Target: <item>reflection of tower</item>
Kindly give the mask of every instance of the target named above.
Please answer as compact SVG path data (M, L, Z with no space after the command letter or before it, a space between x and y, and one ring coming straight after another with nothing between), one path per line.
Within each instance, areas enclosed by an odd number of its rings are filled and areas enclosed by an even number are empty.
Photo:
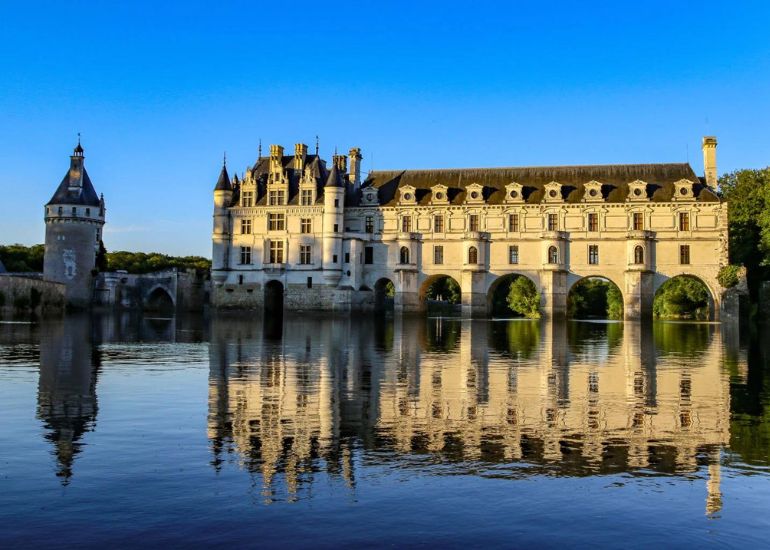
M707 482L707 488L708 494L706 504L706 513L709 515L717 513L722 509L721 475L720 453L719 448L711 451L709 459L709 465L708 469L709 475Z
M91 343L89 319L84 317L72 317L63 322L59 321L44 324L41 331L40 356L40 371L37 414L47 431L46 438L53 443L58 463L58 475L65 485L69 481L75 456L80 452L82 445L80 441L84 433L94 429L97 411L96 384L100 361L98 350Z

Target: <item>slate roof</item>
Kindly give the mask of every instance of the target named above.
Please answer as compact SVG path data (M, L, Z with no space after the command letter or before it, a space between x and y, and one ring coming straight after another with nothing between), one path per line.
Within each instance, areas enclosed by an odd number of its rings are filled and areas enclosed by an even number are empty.
M544 196L544 185L552 181L561 183L564 202L579 203L583 199L585 182L596 181L602 183L602 193L606 203L624 203L629 193L629 183L638 180L647 182L647 197L653 202L669 202L674 194L674 182L684 179L695 182L693 189L697 202L716 202L720 200L716 193L703 183L687 163L671 163L666 164L637 164L498 168L376 171L370 173L362 188L372 186L378 189L380 205L392 206L397 204L399 187L408 185L414 187L418 204L428 204L431 197L431 187L438 184L446 185L450 204L464 204L467 186L474 183L483 186L483 195L487 204L500 204L504 202L506 185L514 181L522 185L525 202L529 204L539 204Z
M54 205L65 204L69 205L100 206L100 199L93 186L84 165L82 167L82 185L74 186L72 191L70 191L70 182L75 183L78 178L77 173L72 166L65 176L47 205Z
M224 164L219 176L217 183L214 190L217 191L232 191L232 188L227 170Z
M316 184L316 204L323 204L323 189L329 177L329 172L326 168L326 162L317 155L313 154L306 154L305 166L309 167ZM289 190L286 204L293 205L299 204L299 185L302 178L303 172L294 168L294 155L283 155L282 160L282 165L288 181ZM252 168L253 176L257 181L257 192L256 205L264 206L267 202L266 192L270 166L270 156L266 157L259 157Z

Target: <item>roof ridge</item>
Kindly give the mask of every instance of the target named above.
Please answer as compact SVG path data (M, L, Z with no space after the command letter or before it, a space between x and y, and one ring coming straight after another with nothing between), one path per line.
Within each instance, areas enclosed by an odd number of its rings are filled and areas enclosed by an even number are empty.
M615 167L632 167L636 168L645 167L650 167L673 166L679 167L686 166L692 169L690 162L667 162L665 163L626 163L604 164L568 165L543 165L521 166L478 167L435 168L406 169L402 168L384 169L379 169L373 170L369 173L402 172L439 172L462 171L481 171L504 170L534 170L557 169L573 169L578 168L587 169L591 169Z

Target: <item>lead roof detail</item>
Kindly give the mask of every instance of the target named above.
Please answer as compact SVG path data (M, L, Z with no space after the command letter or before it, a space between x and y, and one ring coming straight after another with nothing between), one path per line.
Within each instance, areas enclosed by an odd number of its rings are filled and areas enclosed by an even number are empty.
M71 157L71 164L70 168L57 188L47 205L79 205L100 207L100 199L93 186L84 165L83 149L79 143Z

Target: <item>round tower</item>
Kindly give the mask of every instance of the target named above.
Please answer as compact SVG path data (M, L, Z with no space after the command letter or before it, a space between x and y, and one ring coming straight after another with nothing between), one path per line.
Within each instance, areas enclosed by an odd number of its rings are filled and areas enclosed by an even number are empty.
M323 275L326 282L332 284L338 283L342 275L342 243L343 237L345 184L335 162L330 172L324 190L323 233Z
M233 190L226 167L224 162L214 192L214 202L212 247L212 280L220 285L226 280L229 269L229 254L231 234L229 208L232 202Z
M74 150L69 169L50 201L45 206L45 219L46 229L44 263L44 279L66 284L67 305L77 308L89 308L93 298L93 287L97 256L102 238L102 231L105 221L105 210L104 199L96 193L84 165L84 151L79 141Z

